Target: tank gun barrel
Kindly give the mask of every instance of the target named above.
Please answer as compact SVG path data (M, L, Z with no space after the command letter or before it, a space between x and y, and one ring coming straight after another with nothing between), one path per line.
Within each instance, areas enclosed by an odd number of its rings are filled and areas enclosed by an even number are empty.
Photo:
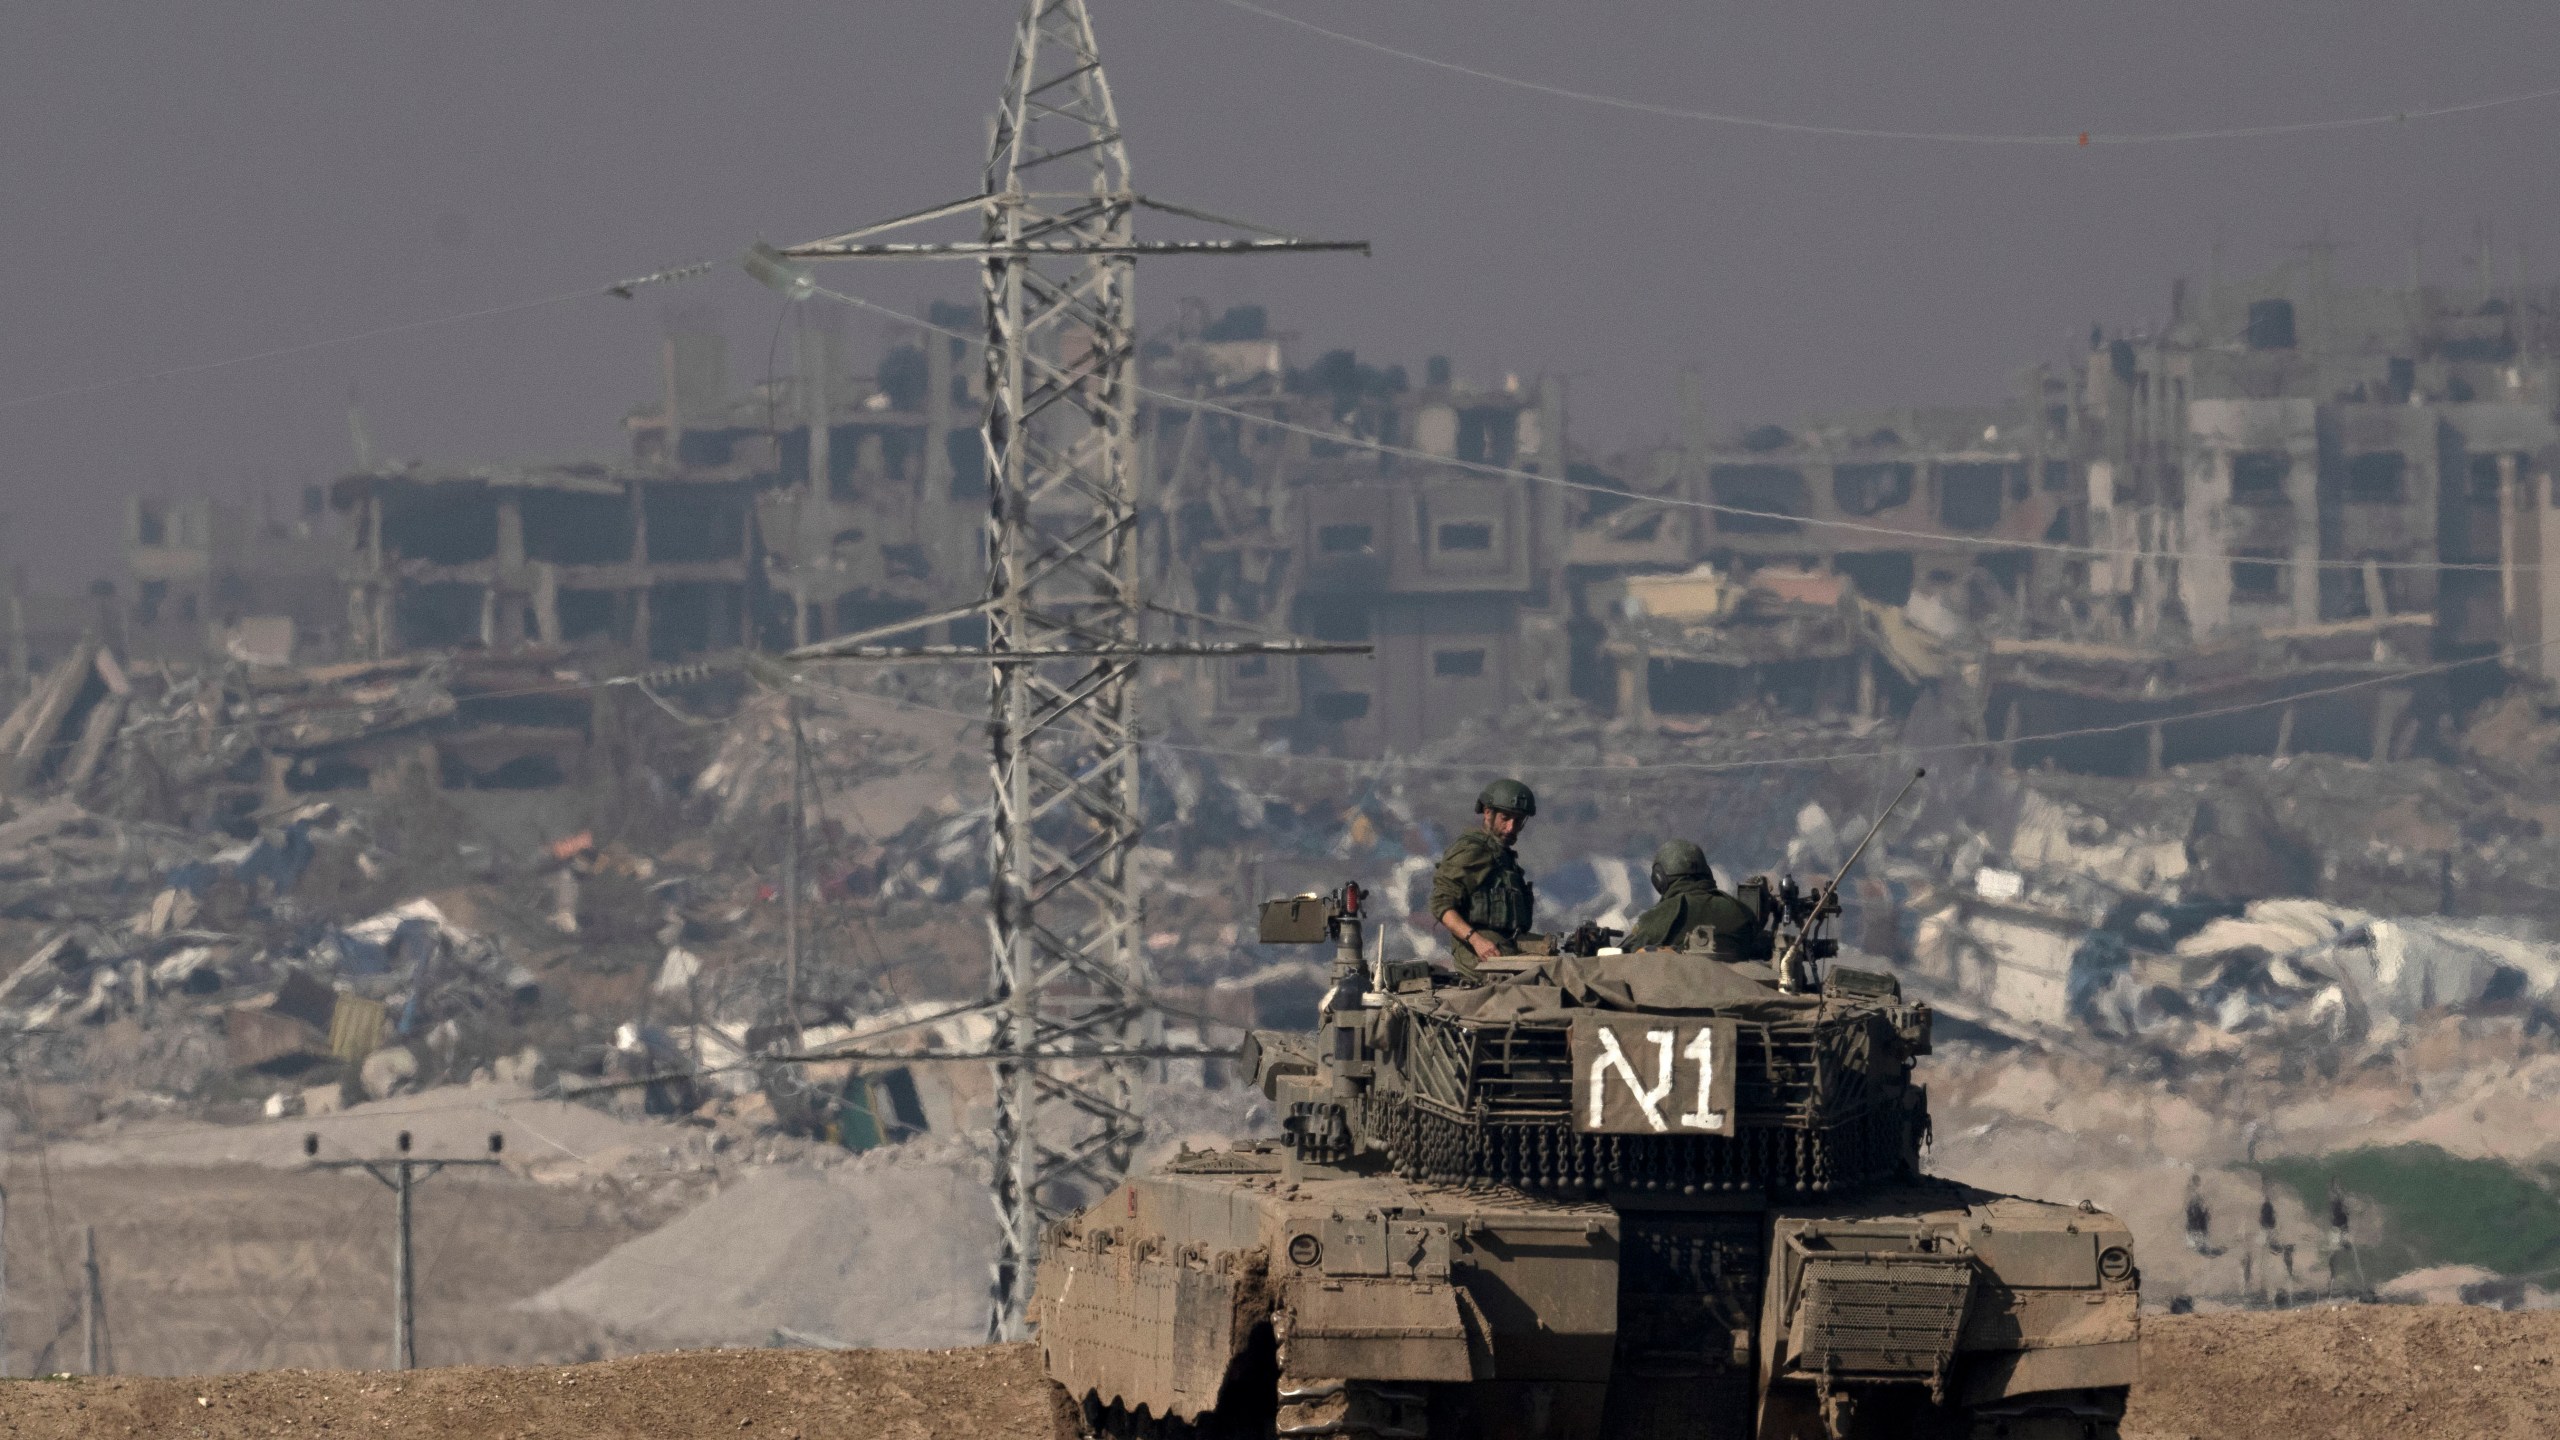
M1792 994L1802 988L1803 980L1798 967L1808 936L1835 902L1839 887L1879 833L1887 820L1927 772L1925 768L1916 768L1909 780L1880 812L1864 836L1832 877L1817 900L1806 923L1799 928L1788 949L1777 964L1780 989Z

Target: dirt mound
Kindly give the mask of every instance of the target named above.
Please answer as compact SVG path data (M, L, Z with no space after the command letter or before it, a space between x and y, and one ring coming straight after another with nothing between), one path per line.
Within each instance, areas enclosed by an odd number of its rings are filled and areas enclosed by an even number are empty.
M536 1435L562 1440L614 1437L884 1437L888 1440L1064 1440L1071 1433L1028 1345L941 1351L729 1351L658 1355L563 1368L462 1367L409 1373L283 1371L219 1377L15 1382L0 1399L0 1433L22 1440L139 1435L238 1440L282 1434L364 1434L390 1440L483 1440ZM2128 1437L2251 1440L2269 1436L2318 1436L2330 1440L2461 1440L2560 1433L2560 1312L2504 1312L2462 1307L2352 1307L2278 1314L2237 1313L2146 1319L2144 1375L2127 1422Z
M907 1348L964 1345L985 1337L985 1280L998 1237L982 1177L952 1165L878 1163L823 1172L775 1171L752 1175L657 1230L628 1242L519 1308L563 1312L601 1326L633 1350L767 1343L779 1330L806 1343ZM865 1159L893 1162L906 1158L890 1150Z

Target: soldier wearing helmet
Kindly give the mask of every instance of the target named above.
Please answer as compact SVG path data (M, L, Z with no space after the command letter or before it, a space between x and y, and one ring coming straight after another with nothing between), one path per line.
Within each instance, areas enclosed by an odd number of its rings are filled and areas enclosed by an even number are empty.
M1476 961L1513 952L1531 928L1535 893L1513 849L1525 822L1537 812L1535 794L1521 781L1505 778L1487 785L1477 799L1479 826L1462 833L1451 844L1434 872L1428 911L1452 937L1455 968L1471 980L1477 977Z
M1688 840L1671 840L1658 847L1651 866L1651 881L1660 899L1640 916L1624 938L1624 948L1685 948L1696 930L1721 935L1736 935L1749 928L1755 918L1741 902L1718 889L1702 848Z

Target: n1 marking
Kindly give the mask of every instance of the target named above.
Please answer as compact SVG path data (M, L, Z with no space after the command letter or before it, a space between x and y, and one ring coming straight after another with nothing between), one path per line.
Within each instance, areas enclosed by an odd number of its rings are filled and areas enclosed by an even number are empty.
M1588 1111L1588 1127L1597 1130L1603 1125L1608 1074L1614 1069L1640 1107L1651 1129L1658 1134L1669 1130L1659 1107L1673 1086L1673 1030L1648 1030L1645 1037L1656 1046L1656 1083L1649 1091L1641 1085L1613 1030L1605 1025L1598 1028L1597 1037L1603 1053L1592 1064ZM1701 1109L1706 1104L1702 1070Z
M1720 1132L1725 1129L1725 1116L1712 1108L1711 1095L1714 1073L1714 1031L1712 1026L1701 1026L1692 1040L1682 1051L1682 1057L1695 1063L1697 1070L1696 1106L1693 1111L1678 1117L1682 1127Z

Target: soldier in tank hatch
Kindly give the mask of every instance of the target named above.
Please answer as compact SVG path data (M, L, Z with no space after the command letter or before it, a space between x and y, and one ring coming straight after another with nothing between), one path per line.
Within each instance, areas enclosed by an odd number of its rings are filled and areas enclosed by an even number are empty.
M1649 874L1659 900L1639 917L1622 942L1625 949L1660 948L1685 949L1696 932L1738 937L1753 925L1755 916L1738 900L1719 889L1701 847L1688 840L1671 840L1657 848Z
M1429 903L1430 915L1452 936L1454 966L1471 981L1478 976L1476 961L1515 952L1521 939L1531 931L1535 893L1513 849L1527 820L1536 814L1535 794L1521 781L1505 778L1486 785L1477 800L1478 826L1459 835L1449 846L1434 873Z

